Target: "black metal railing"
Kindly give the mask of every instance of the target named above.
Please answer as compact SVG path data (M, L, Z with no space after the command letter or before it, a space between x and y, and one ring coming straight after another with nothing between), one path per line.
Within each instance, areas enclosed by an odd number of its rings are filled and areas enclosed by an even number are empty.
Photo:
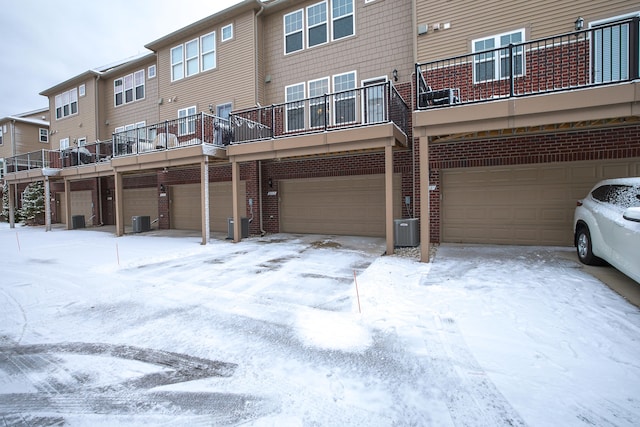
M130 129L112 134L113 156L120 156L150 152L204 144L210 144L222 147L232 143L232 131L229 120L202 113L166 121L161 123Z
M503 98L527 96L623 82L639 78L639 17L589 29L467 54L435 61L416 64L417 109L421 109L487 101Z
M233 113L230 118L233 131L233 143L240 143L348 128L388 122L393 122L408 135L408 123L409 107L397 90L390 82L363 87L285 103L249 109Z
M58 156L52 154L52 158L50 160L50 164L57 168L62 168L92 164L108 161L113 156L112 145L112 141L109 140L105 141L97 141L94 143L71 147L53 153L59 153Z

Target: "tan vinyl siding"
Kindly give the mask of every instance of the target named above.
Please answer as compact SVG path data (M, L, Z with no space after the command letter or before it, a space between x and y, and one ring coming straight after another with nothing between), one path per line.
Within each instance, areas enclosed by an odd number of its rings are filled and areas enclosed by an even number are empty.
M178 41L159 50L157 73L160 90L159 97L163 99L160 109L160 120L168 120L177 118L178 110L195 106L197 111L209 113L209 107L231 102L234 110L255 106L255 91L254 12L249 11L231 20L226 20L196 34L190 34ZM170 53L172 48L206 34L216 31L216 68L173 82L171 80L171 70ZM221 28L231 22L234 24L234 36L232 40L221 43Z
M64 138L69 138L70 144L75 140L86 137L87 143L92 143L97 139L96 124L95 80L90 78L59 90L49 96L51 116L50 125L50 129L53 134L49 137L51 149L55 150L59 149L59 141ZM78 114L69 116L60 119L56 119L55 97L59 94L65 92L74 88L78 89L83 83L85 86L85 96L80 96L78 91Z
M531 40L574 31L574 22L580 16L584 17L586 29L590 22L623 14L640 11L640 3L623 0L561 0L552 2L539 0L534 1L526 0L507 1L497 0L482 1L454 0L416 0L416 22L418 26L426 24L429 28L427 34L417 36L417 62L423 62L445 58L472 52L472 40L524 28L526 39ZM434 31L433 26L438 23L442 25L449 23L451 28Z
M142 62L120 70L110 73L109 78L103 79L101 92L102 96L100 108L101 112L100 126L102 135L102 139L109 139L117 127L144 122L149 125L159 122L158 87L157 66L156 69L156 77L149 79L148 72L148 67L157 63L155 57L151 57L148 61ZM116 107L114 97L114 81L136 72L144 69L145 81L145 93L143 99L120 105Z
M265 84L266 104L284 102L285 86L326 77L331 79L333 75L356 71L357 86L363 80L385 76L391 78L393 69L398 69L399 83L410 81L413 70L412 19L412 2L384 0L366 4L361 0L354 0L355 18L355 35L332 42L330 34L328 43L306 49L307 35L304 36L305 48L301 51L284 55L283 15L303 8L306 18L306 7L318 1L297 2L296 5L266 16L263 28L265 57L265 74L271 75L271 82Z

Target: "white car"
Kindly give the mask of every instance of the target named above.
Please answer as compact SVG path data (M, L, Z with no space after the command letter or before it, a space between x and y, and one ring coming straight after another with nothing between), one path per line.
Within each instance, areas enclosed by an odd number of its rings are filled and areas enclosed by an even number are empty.
M640 283L640 177L611 179L599 182L584 199L578 201L574 216L574 241L580 261L586 264L594 265L601 264L605 261L636 281Z

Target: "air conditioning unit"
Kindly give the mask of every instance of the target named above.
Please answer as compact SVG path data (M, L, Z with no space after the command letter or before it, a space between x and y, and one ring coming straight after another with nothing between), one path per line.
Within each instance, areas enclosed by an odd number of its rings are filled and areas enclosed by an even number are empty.
M150 230L151 229L150 224L150 216L133 216L132 218L132 222L133 232L136 233L145 232Z
M395 247L414 247L418 246L420 242L419 237L419 220L417 219L400 219L394 220L394 225Z
M242 216L241 221L241 238L249 238L249 223L248 218ZM234 240L234 218L228 218L228 235L227 239Z

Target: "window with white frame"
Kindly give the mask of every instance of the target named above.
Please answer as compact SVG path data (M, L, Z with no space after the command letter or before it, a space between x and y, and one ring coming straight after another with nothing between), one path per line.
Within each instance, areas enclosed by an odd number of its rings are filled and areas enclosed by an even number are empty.
M68 149L70 145L69 140L70 142L69 138L63 138L59 140L59 146L61 151L64 150Z
M323 127L328 124L328 107L325 102L325 97L324 95L329 93L329 77L316 80L309 81L308 85L309 89L309 103L310 127L314 128Z
M202 71L205 71L216 68L216 53L215 49L216 41L216 33L212 32L201 37L201 51Z
M78 88L80 98L81 97L85 96L86 92L86 89L85 84L80 84Z
M305 109L304 105L305 91L305 84L303 83L293 85L285 87L286 113L286 130L289 131L302 130L305 126Z
M0 130L0 145L3 145L4 141L3 143L3 131L1 127Z
M178 110L178 132L179 136L187 135L195 133L196 127L196 116L195 118L196 111L196 107L192 106L187 108Z
M77 88L75 88L55 96L56 119L61 119L78 113L78 95Z
M83 138L78 138L77 141L76 140L78 146L81 147L86 146L87 139L85 138L87 137L81 137Z
M522 46L515 46L512 51L510 47L511 43L515 45L524 42L524 28L517 31L500 34L490 37L473 40L472 43L473 52L485 52L474 55L474 66L473 73L474 83L478 83L508 78L512 73L512 64L513 66L513 76L522 76L524 73L524 51ZM498 48L503 48L505 49L494 50Z
M184 61L183 56L183 51L184 49L182 44L171 49L170 53L171 63L171 80L174 81L184 78L184 69L183 65Z
M373 123L385 121L386 116L386 87L387 77L378 77L380 78L369 79L362 82L364 89L363 93L364 97L363 102L363 114L365 123Z
M48 129L44 128L39 128L39 141L42 143L47 143L49 142L48 135L49 137L49 133ZM1 132L0 130L0 134L1 136Z
M222 40L220 41L224 42L232 39L233 37L233 24L229 24L225 26L224 26L221 31L222 35Z
M334 121L336 125L341 124L351 123L356 121L356 92L350 89L356 89L356 74L354 70L353 72L333 76L334 93Z
M156 66L155 64L148 67L147 74L149 79L157 77L156 76Z
M307 39L308 47L311 47L327 43L328 37L327 2L325 1L307 7Z
M145 95L145 74L144 70L140 70L134 73L135 96L135 101L144 99Z
M298 51L303 49L303 10L301 9L285 15L284 18L285 40L285 54L287 54Z
M354 10L353 0L332 0L332 40L336 40L350 36L355 35Z
M195 39L185 44L185 57L186 67L185 65L186 77L188 77L197 74L199 71L199 39Z
M144 69L114 80L114 103L115 107L125 104L144 99L145 95L145 75Z

